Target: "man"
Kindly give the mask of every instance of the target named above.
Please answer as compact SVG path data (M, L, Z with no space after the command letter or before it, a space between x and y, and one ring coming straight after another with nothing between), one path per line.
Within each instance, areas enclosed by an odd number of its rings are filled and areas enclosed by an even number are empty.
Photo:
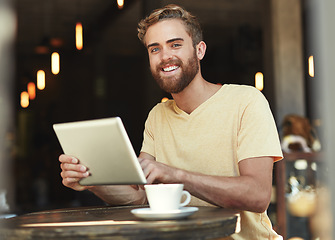
M145 124L144 139L139 159L148 183L183 183L185 188L193 195L191 205L216 206L241 210L241 232L233 235L230 239L273 239L277 236L272 230L270 222L265 212L269 204L271 195L273 163L282 158L277 130L267 102L262 94L251 86L226 85L221 86L207 82L202 76L200 68L200 61L205 55L206 45L202 40L201 29L195 17L183 9L175 5L169 5L161 9L156 10L148 17L139 23L139 38L147 48L152 75L162 89L170 93L174 99L157 105L151 110ZM110 204L142 204L147 202L143 189L130 186L81 186L77 181L89 175L86 167L81 165L78 159L61 154L60 158L64 185L78 191L88 189Z

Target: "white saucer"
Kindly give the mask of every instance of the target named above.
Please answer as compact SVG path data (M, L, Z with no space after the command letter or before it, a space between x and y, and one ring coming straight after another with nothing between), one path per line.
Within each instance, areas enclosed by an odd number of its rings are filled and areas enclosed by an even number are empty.
M197 211L200 210L196 207L183 207L179 209L167 212L161 212L153 211L149 208L143 208L135 209L131 210L131 213L140 218L151 220L172 220L177 219L184 218L191 215Z

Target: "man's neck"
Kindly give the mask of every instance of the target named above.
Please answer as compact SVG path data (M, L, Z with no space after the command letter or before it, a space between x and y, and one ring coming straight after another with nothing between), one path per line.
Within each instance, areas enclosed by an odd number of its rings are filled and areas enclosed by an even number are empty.
M214 84L208 82L200 76L200 77L196 78L181 92L177 94L171 94L175 101L178 107L185 112L189 114L190 114L198 107L212 96L219 90L221 86Z

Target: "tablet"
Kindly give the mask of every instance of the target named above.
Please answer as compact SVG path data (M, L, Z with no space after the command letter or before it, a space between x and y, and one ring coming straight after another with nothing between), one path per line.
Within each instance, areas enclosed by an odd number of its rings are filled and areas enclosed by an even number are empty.
M122 122L120 117L108 118L75 122L54 124L53 127L62 148L65 154L73 156L79 159L80 163L87 167L91 175L79 181L81 185L115 185L138 184L146 184L146 179L134 150Z

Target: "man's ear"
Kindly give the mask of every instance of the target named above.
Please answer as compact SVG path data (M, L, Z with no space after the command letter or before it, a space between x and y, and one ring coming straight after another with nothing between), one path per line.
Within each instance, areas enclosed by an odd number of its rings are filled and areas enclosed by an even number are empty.
M204 41L202 41L198 43L196 47L196 53L199 60L202 60L204 58L206 50L206 46L207 47Z

